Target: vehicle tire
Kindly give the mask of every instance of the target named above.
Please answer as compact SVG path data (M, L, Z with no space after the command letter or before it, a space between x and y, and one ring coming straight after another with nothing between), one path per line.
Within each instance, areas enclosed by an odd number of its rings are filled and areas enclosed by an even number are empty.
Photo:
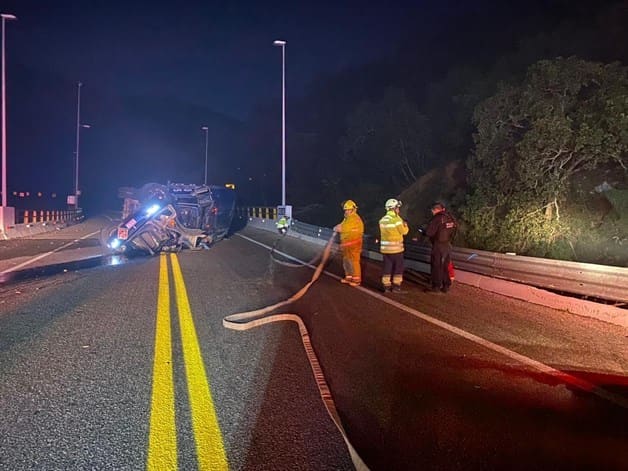
M99 239L101 245L103 249L108 253L115 253L116 251L112 249L108 246L108 242L111 237L117 233L118 225L112 225L101 229Z

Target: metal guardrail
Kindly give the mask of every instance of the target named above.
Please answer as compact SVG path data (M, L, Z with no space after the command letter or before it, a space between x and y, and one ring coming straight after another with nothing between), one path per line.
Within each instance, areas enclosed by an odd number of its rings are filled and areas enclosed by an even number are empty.
M526 256L512 255L455 247L452 256L455 266L461 270L552 290L623 303L628 303L628 268L539 258ZM291 226L291 230L307 236L326 241L332 236L332 229L313 225L293 220ZM431 250L429 245L407 241L405 255L407 259L423 262L429 264ZM376 240L369 236L365 236L365 249L378 252Z

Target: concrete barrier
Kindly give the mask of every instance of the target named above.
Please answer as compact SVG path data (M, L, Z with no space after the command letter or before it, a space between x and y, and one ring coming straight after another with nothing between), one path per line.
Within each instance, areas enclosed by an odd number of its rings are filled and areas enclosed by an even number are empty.
M5 231L0 227L0 238L5 240L28 237L39 234L59 230L69 225L68 221L56 221L52 222L43 222L23 224L17 224L7 227Z

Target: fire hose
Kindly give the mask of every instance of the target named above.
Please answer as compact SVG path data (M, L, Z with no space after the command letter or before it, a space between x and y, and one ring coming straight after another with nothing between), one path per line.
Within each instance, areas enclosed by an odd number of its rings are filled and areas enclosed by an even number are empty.
M299 315L291 313L276 314L268 316L266 315L279 308L299 300L319 278L331 254L333 242L336 234L335 231L326 244L322 252L315 257L310 264L291 264L278 260L273 257L277 243L282 239L277 239L271 250L271 257L274 262L293 267L301 267L311 265L320 258L319 262L310 280L299 290L293 295L287 299L266 307L250 311L233 314L223 318L223 326L229 329L241 331L248 330L259 326L276 322L288 321L295 322L298 326L305 352L311 367L320 396L331 419L341 434L350 454L353 463L357 471L369 471L367 467L350 442L342 423L330 390L317 357L312 346L307 328Z

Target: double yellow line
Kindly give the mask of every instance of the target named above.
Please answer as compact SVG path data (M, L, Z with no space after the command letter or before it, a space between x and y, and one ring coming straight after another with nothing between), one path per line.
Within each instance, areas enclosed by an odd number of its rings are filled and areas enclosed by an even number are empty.
M183 353L192 421L192 425L196 446L198 469L203 470L228 470L228 463L196 332L185 285L178 259L175 254L170 254ZM170 291L167 256L160 255L160 264L153 374L150 427L147 463L147 470L177 470L177 439L174 394L174 384L170 306Z

